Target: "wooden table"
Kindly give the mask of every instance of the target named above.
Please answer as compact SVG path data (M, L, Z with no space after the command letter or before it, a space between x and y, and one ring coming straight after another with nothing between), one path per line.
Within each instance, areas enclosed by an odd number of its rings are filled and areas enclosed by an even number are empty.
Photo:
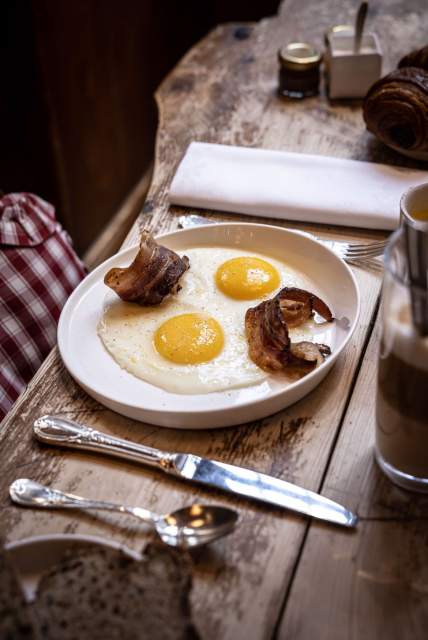
M242 523L233 535L195 556L193 601L194 618L203 638L244 639L280 638L321 640L426 638L428 634L428 499L399 491L383 477L373 462L375 375L378 340L377 317L381 271L369 268L354 268L362 294L361 319L351 343L323 383L306 398L285 411L253 423L227 429L197 432L162 429L120 417L89 398L71 379L54 350L2 426L0 434L1 498L1 533L8 541L56 531L106 535L138 549L148 537L136 523L109 516L23 510L9 504L7 488L16 477L27 477L85 495L145 505L161 513L196 500L233 505L239 509ZM221 25L192 49L162 84L156 96L160 114L154 177L147 201L125 244L136 243L141 226L160 232L178 227L178 217L190 210L167 206L168 185L180 158L191 139L407 164L405 160L374 141L364 129L360 105L330 105L324 96L299 102L286 102L276 97L277 70L276 51L282 44L300 37L322 46L322 34L329 25L351 21L356 4L349 0L285 1L278 15L254 25ZM361 522L356 533L310 521L296 515L186 484L134 464L40 446L32 438L32 420L47 412L64 414L100 429L156 447L193 453L243 465L293 481L341 502L361 515ZM380 36L385 56L385 70L390 70L407 50L424 44L428 26L424 0L387 1L372 8L372 22ZM354 240L378 238L380 233L339 228L297 225L325 237ZM216 220L242 219L209 211L206 215Z

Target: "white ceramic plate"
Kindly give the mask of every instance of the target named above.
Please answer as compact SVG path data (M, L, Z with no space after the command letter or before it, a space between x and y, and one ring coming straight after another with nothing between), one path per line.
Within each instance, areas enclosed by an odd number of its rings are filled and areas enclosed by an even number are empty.
M107 407L131 418L165 427L199 429L229 426L262 418L292 404L314 389L330 370L349 340L355 328L359 312L359 294L355 278L346 264L325 246L304 234L274 226L245 223L223 223L214 225L195 227L159 236L163 244L176 251L203 246L222 246L257 252L282 261L303 274L313 285L311 290L325 300L339 321L334 323L330 342L332 353L323 364L297 382L288 383L273 376L255 386L218 392L194 395L175 394L149 384L120 368L105 349L97 334L97 328L108 288L103 283L104 274L111 268L130 264L138 247L127 249L107 260L90 274L71 295L62 312L58 328L58 344L63 361L71 375L92 397ZM255 306L251 300L248 306Z
M113 541L93 536L87 536L71 534L53 534L49 535L36 536L7 544L6 548L19 577L25 596L28 601L34 600L38 584L42 576L55 566L61 559L69 548L84 547L94 544L121 550L128 555L138 560L142 557L137 553Z

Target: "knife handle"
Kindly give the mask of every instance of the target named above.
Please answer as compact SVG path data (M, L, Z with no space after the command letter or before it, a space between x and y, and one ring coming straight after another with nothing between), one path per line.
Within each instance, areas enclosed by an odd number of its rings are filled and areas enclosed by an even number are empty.
M55 415L45 415L35 421L33 427L33 431L37 439L43 443L93 451L111 455L142 463L169 471L173 470L176 454L170 453L135 443L100 432L79 423Z

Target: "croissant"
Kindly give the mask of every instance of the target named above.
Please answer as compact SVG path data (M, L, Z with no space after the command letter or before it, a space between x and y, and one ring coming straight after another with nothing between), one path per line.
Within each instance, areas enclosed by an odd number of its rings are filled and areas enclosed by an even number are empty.
M398 68L411 67L416 67L424 69L428 72L428 46L421 49L413 51L401 59L398 65Z
M412 151L428 151L428 70L415 67L404 67L393 72L377 81L370 89L365 98L363 106L363 114L367 129L385 143L389 145Z

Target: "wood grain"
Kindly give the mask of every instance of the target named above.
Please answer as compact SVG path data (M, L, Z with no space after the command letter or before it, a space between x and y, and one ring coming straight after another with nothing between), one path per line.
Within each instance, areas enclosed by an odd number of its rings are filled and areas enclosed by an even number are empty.
M345 638L363 638L367 640L412 640L426 637L428 620L428 497L403 491L390 483L382 474L375 463L373 453L375 422L375 407L376 367L379 343L379 327L373 333L362 367L323 486L323 494L335 500L343 501L361 517L357 535L335 532L323 526L311 525L280 627L278 639L297 640L316 638L320 640L341 640Z
M0 534L11 540L48 532L71 531L109 536L138 548L147 538L138 524L120 518L25 511L10 505L7 495L8 483L18 476L27 476L91 497L124 500L162 512L197 500L237 506L242 519L236 533L195 557L193 603L195 620L203 638L272 638L293 583L308 529L308 520L291 514L189 485L137 466L92 455L58 451L37 445L30 434L33 420L43 413L63 413L107 432L165 449L191 452L267 472L314 490L321 489L339 433L341 438L367 415L355 413L354 423L342 421L350 406L359 406L363 397L351 395L356 381L363 376L373 381L374 359L367 359L361 372L360 365L375 320L381 275L380 270L354 269L363 296L359 326L349 346L323 383L309 396L288 409L258 422L228 429L195 432L163 429L125 419L93 402L67 375L55 350L4 423L0 432L0 461L2 465ZM276 51L284 42L301 37L320 44L324 29L338 21L347 21L355 8L352 1L330 0L316 4L287 0L278 16L253 25L225 25L216 29L186 55L157 91L159 120L154 176L142 213L124 243L135 243L142 225L159 233L177 227L179 216L193 211L179 207L168 209L167 196L171 176L191 139L301 151L406 164L395 154L373 144L363 127L360 109L355 105L330 105L323 96L298 103L284 102L276 97ZM385 48L387 68L425 36L417 18L421 14L422 2L406 2L406 13L401 4L390 0L374 18ZM310 527L319 536L312 548L336 546L344 539L357 546L363 543L359 532L352 535L319 525ZM299 226L325 236L354 239L380 236L372 231L283 223L287 226ZM285 611L280 634L288 634L288 619L296 635L305 611L296 606L299 591ZM244 217L205 212L210 219L240 219ZM299 588L308 588L312 579L309 565ZM356 506L351 492L338 495L348 506ZM342 614L347 625L351 625L355 606ZM301 633L300 638L318 637L312 628ZM357 623L360 630L367 611L362 606ZM368 526L367 549L377 527ZM327 568L320 559L317 568L320 577ZM338 610L331 608L328 615L334 620ZM347 591L349 601L353 602L354 593ZM373 396L373 385L365 387ZM359 445L368 448L369 440Z

